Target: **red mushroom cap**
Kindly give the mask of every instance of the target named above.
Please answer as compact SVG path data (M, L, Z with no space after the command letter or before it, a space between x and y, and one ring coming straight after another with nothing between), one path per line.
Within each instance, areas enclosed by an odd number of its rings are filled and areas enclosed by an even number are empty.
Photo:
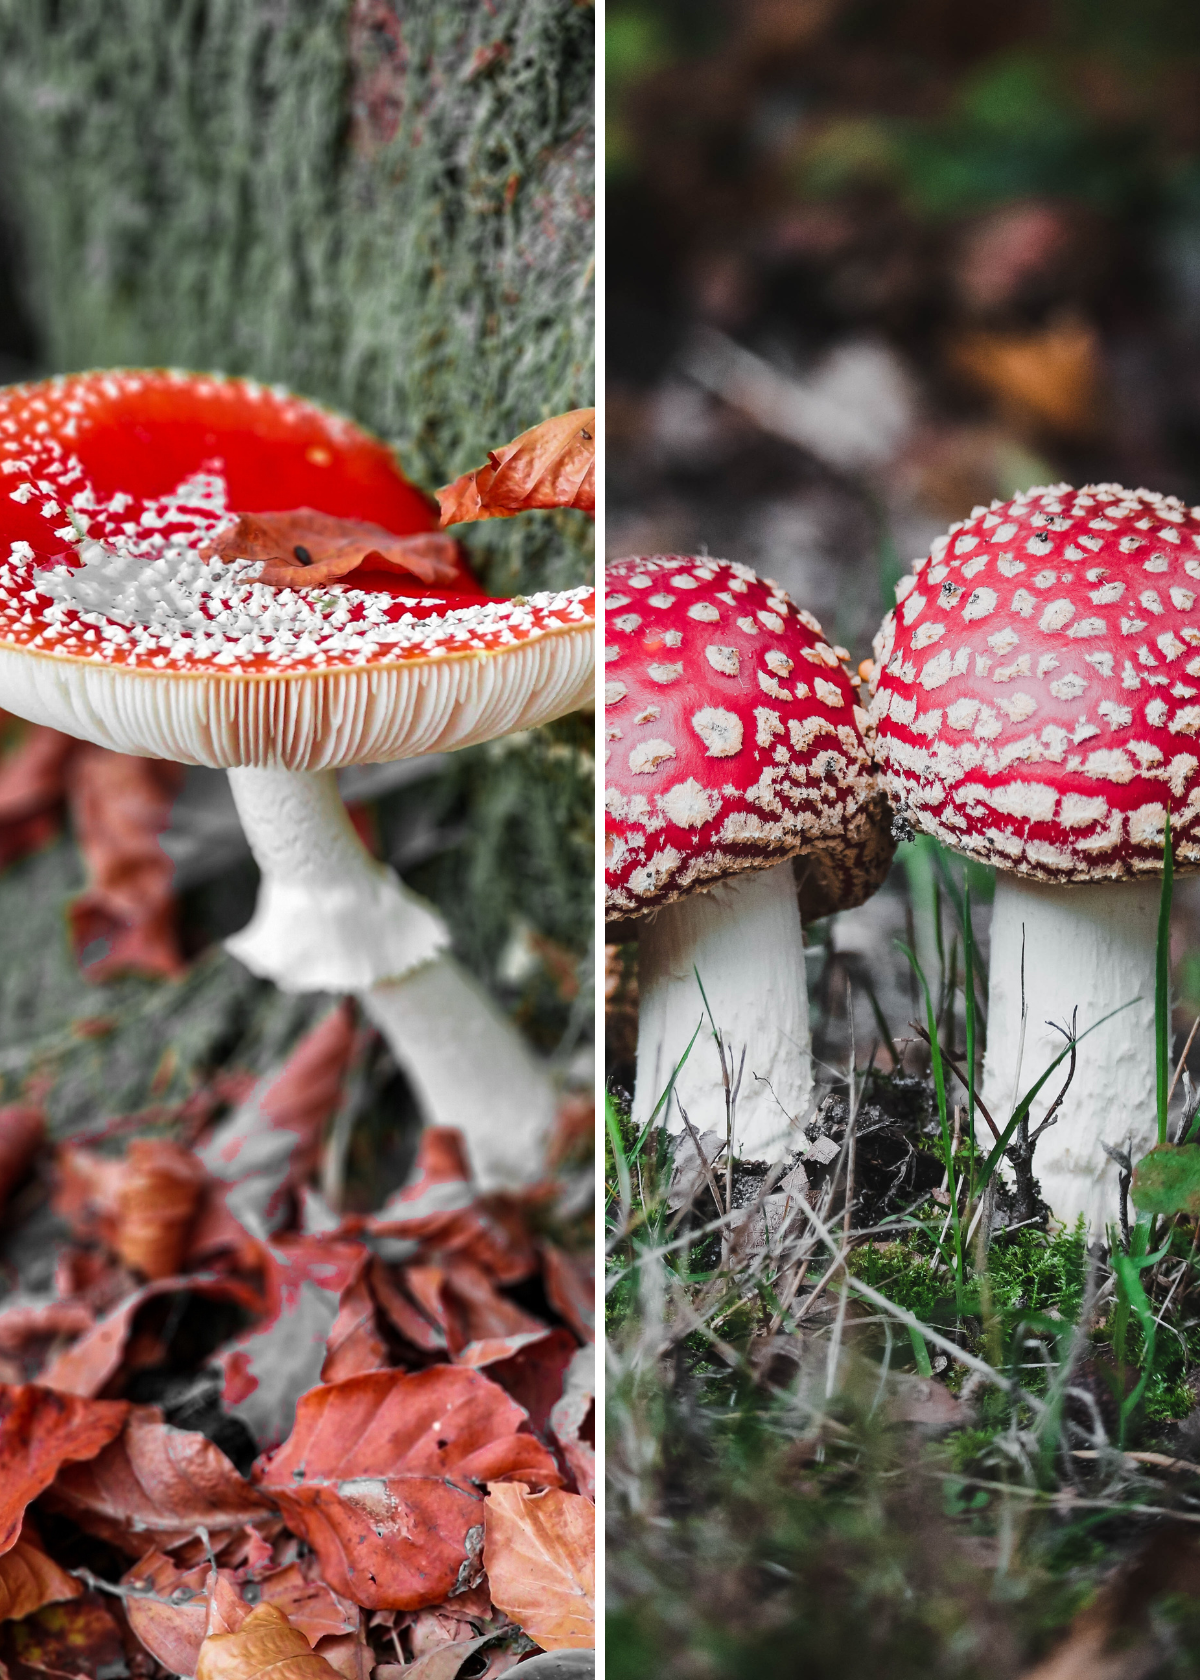
M1180 866L1200 867L1200 845L1191 833L1200 815L1200 615L1192 611L1200 591L1200 511L1152 492L1103 483L1076 491L1065 485L1033 489L955 525L897 588L898 603L876 638L876 751L892 800L914 825L982 861L1042 880L1067 882L1141 875L1161 869L1165 812L1169 809Z
M846 854L863 821L878 823L880 798L863 734L868 720L844 666L845 651L829 647L813 615L796 608L779 587L739 564L705 558L658 556L621 559L606 567L607 899L609 916L637 915L744 870L761 869L815 847Z
M283 762L294 768L318 768L429 751L540 722L579 704L591 652L564 646L591 626L590 590L493 601L482 593L447 538L435 535L435 504L406 481L390 449L345 419L281 390L213 375L127 370L77 375L0 392L0 705L103 745L213 765ZM315 588L272 587L261 580L272 531L306 531L335 549L339 520L366 556L354 569ZM382 548L420 533L438 562L417 561L410 575ZM300 582L309 553L302 543L291 558ZM313 568L314 580L338 570L324 562Z

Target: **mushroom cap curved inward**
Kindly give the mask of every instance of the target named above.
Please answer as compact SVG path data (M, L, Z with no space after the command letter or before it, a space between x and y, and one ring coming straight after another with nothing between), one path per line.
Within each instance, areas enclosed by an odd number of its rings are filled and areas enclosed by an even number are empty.
M812 854L821 913L862 902L880 883L891 859L890 820L874 774L864 733L870 725L839 651L827 645L817 620L793 604L780 588L742 565L708 558L652 555L608 564L606 611L606 894L609 919L636 917L748 870L763 870L785 859Z
M898 603L877 637L874 700L877 757L891 797L913 825L978 860L1035 880L1065 883L1149 876L1161 870L1166 809L1170 808L1177 868L1200 869L1200 612L1200 511L1156 493L1103 483L1075 491L1064 485L1033 489L953 526L897 588Z
M485 596L460 562L441 560L436 587L369 554L358 569L315 592L256 583L263 564L215 545L238 529L238 516L301 509L408 537L436 530L434 505L405 480L390 449L342 417L274 388L218 376L135 370L78 374L0 392L0 706L112 749L225 768L253 765L322 770L464 746L550 720L583 703L589 691L594 631L590 589L496 601Z

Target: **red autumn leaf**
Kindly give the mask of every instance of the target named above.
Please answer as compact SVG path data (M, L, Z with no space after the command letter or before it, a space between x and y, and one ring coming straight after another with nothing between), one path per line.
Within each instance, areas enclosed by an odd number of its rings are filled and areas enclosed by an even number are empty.
M242 1588L251 1585L256 1599L277 1605L314 1648L320 1641L358 1633L358 1607L333 1593L315 1574L314 1559L244 1576L222 1568L214 1581L208 1561L184 1568L159 1550L145 1555L122 1579L122 1585L136 1590L126 1601L128 1620L141 1643L165 1667L181 1675L193 1675L206 1632L236 1630L252 1608L242 1597Z
M357 1285L370 1258L365 1246L297 1235L263 1247L267 1292L267 1316L265 1322L226 1348L217 1360L225 1375L223 1402L226 1410L245 1424L261 1451L275 1447L291 1432L300 1396L321 1382L328 1357L327 1343L336 1326L347 1291Z
M117 1224L120 1187L124 1171L121 1159L102 1155L84 1146L65 1144L58 1150L55 1160L55 1186L52 1205L55 1213L68 1222L77 1235L89 1239L99 1238L111 1247Z
M543 1439L554 1440L549 1431L551 1411L563 1396L567 1374L579 1349L576 1339L565 1328L551 1330L545 1338L521 1348L508 1358L488 1365L487 1376L496 1382L529 1414L532 1426Z
M171 978L182 973L185 966L178 942L173 863L158 839L167 826L183 774L182 766L113 752L82 743L70 759L67 778L73 830L88 872L88 885L67 909L73 946L86 978L99 983L129 973Z
M319 588L359 570L390 573L444 589L471 581L461 562L455 541L435 532L401 537L373 523L329 515L307 507L287 511L239 515L236 525L218 537L211 546L212 557L228 562L239 559L265 561L264 567L254 580L270 587Z
M27 1175L44 1140L46 1130L45 1115L40 1108L16 1104L0 1107L0 1211L12 1193Z
M595 1338L595 1291L594 1256L590 1253L570 1254L550 1243L543 1243L542 1248L543 1282L549 1304L574 1331L581 1341L593 1342Z
M546 1650L592 1648L595 1643L595 1508L586 1498L554 1489L535 1495L513 1482L488 1487L484 1560L493 1602Z
M227 1457L203 1435L167 1426L154 1408L140 1407L131 1410L124 1431L90 1462L63 1470L45 1497L50 1507L68 1514L80 1527L136 1557L149 1545L167 1548L195 1535L202 1526L212 1537L227 1533L272 1512L271 1503L239 1474Z
M573 507L595 514L595 409L572 410L534 426L497 451L489 451L489 464L464 475L437 492L443 526L495 517L509 517L529 509Z
M46 726L28 725L16 749L0 765L0 869L8 866L46 843L60 828L60 808L65 800L67 763L79 744L71 737Z
M152 1281L174 1275L183 1261L207 1174L197 1156L167 1138L131 1140L123 1162L124 1171L117 1189L116 1227L112 1246L125 1264Z
M339 1680L338 1673L323 1657L311 1650L303 1634L289 1623L287 1616L273 1604L265 1603L252 1610L235 1632L209 1634L201 1646L196 1671L197 1680Z
M16 1542L27 1505L53 1482L63 1465L78 1464L102 1452L120 1432L131 1409L125 1402L98 1401L60 1394L35 1384L0 1385L0 1554L8 1551Z
M424 1354L446 1354L446 1337L444 1330L418 1307L404 1286L407 1268L397 1268L395 1278L384 1262L377 1259L372 1262L370 1274L372 1292L380 1308L399 1335L415 1349Z
M478 1367L508 1358L530 1343L549 1336L551 1328L509 1301L496 1290L486 1273L468 1260L456 1260L446 1267L408 1265L404 1274L406 1288L426 1315L443 1329L451 1358L455 1363Z
M98 1593L89 1592L66 1601L52 1603L21 1621L0 1626L0 1666L7 1680L94 1680L97 1675L125 1673L123 1638L118 1618Z
M93 1312L83 1301L55 1301L18 1304L0 1311L0 1359L5 1370L13 1373L9 1380L16 1382L33 1379L41 1370L47 1358L60 1344L68 1343L90 1329L95 1322Z
M71 1347L58 1354L47 1365L39 1378L46 1387L69 1393L92 1396L101 1394L120 1371L138 1312L149 1301L169 1294L193 1292L201 1296L234 1301L252 1312L262 1305L259 1296L246 1284L234 1278L196 1272L190 1275L159 1280L131 1293L111 1312L87 1329L86 1333Z
M508 1628L451 1644L443 1644L418 1657L410 1664L404 1666L387 1663L379 1665L374 1669L374 1680L456 1680L459 1673L468 1672L477 1680L492 1680L517 1665L521 1659L521 1650L514 1649L513 1630Z
M324 1360L320 1372L320 1381L326 1384L385 1367L389 1362L387 1346L379 1332L377 1307L370 1285L368 1271L365 1266L342 1290L336 1318L328 1334Z
M309 1178L318 1158L325 1129L341 1101L346 1074L358 1042L353 1006L345 1002L331 1011L301 1040L281 1069L259 1081L240 1105L196 1151L211 1174L228 1186L223 1204L248 1232L262 1237L281 1227L289 1211L289 1197ZM204 1252L203 1224L194 1237L193 1252Z
M456 1586L468 1586L477 1567L482 1505L476 1484L502 1477L520 1477L541 1488L561 1481L550 1454L526 1428L526 1414L480 1372L438 1365L420 1373L374 1372L315 1389L301 1398L291 1438L255 1468L255 1480L276 1502L288 1527L314 1547L329 1585L367 1608L415 1608L444 1599Z
M81 1583L67 1573L47 1555L31 1534L27 1527L15 1544L0 1556L0 1620L21 1619L47 1605L79 1596L83 1590Z

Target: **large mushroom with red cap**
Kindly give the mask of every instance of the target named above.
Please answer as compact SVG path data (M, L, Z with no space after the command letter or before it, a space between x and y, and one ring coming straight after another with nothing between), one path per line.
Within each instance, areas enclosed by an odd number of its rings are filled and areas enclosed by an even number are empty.
M606 567L606 898L608 919L623 924L639 918L639 1033L634 1118L649 1119L699 1024L704 1024L678 1077L666 1125L682 1132L681 1104L700 1131L724 1122L724 1078L711 1026L720 1030L735 1077L745 1055L734 1144L739 1155L778 1160L796 1147L812 1091L809 1021L797 879L811 857L825 909L861 902L883 879L892 853L890 821L864 737L868 719L842 661L848 656L827 644L817 621L747 567L720 560L670 555L621 559Z
M500 601L484 596L437 525L433 502L406 481L389 449L345 419L287 393L242 380L158 371L108 371L7 388L0 399L0 706L112 750L225 768L264 881L254 921L229 945L250 968L287 989L358 992L410 1075L430 1119L464 1128L484 1183L534 1170L555 1103L550 1083L504 1018L451 959L443 920L361 847L335 786L337 768L452 749L546 722L584 703L591 688L593 622L588 589Z
M914 827L996 869L984 1100L998 1119L1064 1047L1062 1032L1077 1005L1081 1032L1115 1009L1120 1012L1079 1045L1075 1078L1055 1122L1038 1144L1036 1167L1046 1200L1059 1219L1099 1221L1116 1211L1116 1172L1102 1146L1132 1140L1135 1152L1156 1142L1155 953L1166 814L1170 811L1176 868L1200 868L1200 613L1200 513L1167 496L1105 484L1034 489L956 524L898 586L898 607L886 619L877 643L876 748L892 799ZM1033 1112L1037 1119L1058 1087L1053 1080ZM1022 971L1027 1014L1022 1045Z

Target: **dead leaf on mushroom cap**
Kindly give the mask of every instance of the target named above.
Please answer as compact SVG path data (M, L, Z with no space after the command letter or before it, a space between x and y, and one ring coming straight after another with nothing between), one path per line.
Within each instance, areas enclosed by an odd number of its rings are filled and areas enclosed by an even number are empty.
M485 1509L486 1526L484 1560L493 1602L546 1650L581 1649L595 1645L595 1508L585 1497L556 1490L534 1495L520 1485L506 1483L489 1486Z
M255 1482L275 1501L289 1529L314 1547L329 1585L368 1609L415 1609L440 1600L478 1579L483 1507L479 1483L512 1476L538 1487L556 1487L562 1480L551 1455L529 1431L527 1415L499 1387L475 1370L439 1365L415 1374L381 1370L317 1388L300 1398L293 1433L281 1448L254 1467Z
M274 1605L265 1603L252 1610L235 1632L209 1634L201 1646L196 1671L197 1680L340 1680L338 1673L323 1657L311 1650L303 1634L291 1625L286 1615Z
M0 1554L8 1551L17 1541L27 1505L53 1482L62 1466L93 1458L111 1443L122 1429L131 1407L126 1402L93 1400L62 1394L34 1384L0 1385Z
M273 588L321 588L361 568L409 576L436 587L475 586L462 564L454 540L434 532L401 537L373 523L332 516L306 507L293 510L239 515L235 524L209 544L205 556L229 563L235 560L263 560L265 566L254 580Z
M497 451L489 451L489 465L470 471L437 492L443 526L496 517L510 517L530 509L575 508L595 514L595 408L586 408L559 415L534 426Z

